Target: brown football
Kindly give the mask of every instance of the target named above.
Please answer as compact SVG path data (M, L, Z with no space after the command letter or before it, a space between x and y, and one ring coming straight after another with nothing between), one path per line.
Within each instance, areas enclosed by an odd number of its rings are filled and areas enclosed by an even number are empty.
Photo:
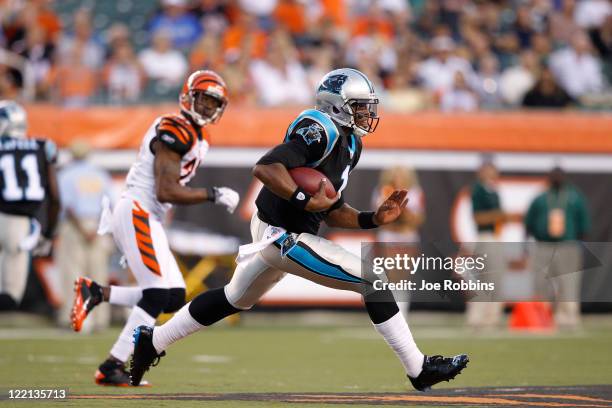
M336 191L334 187L324 174L314 169L306 167L298 167L289 170L289 172L296 184L309 194L314 195L317 193L321 179L327 179L325 191L328 198L334 198L336 195Z

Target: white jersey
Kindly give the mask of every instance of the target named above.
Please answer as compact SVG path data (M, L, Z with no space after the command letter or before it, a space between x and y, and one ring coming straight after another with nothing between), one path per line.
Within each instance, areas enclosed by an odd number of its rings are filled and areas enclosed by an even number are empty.
M166 212L172 205L168 203L161 203L157 198L154 171L154 155L152 151L152 144L156 139L183 156L181 160L180 182L183 186L192 179L209 148L208 136L204 129L196 126L181 114L168 114L157 118L152 125L146 132L138 154L138 159L131 167L127 177L124 195L135 200L147 211L161 220Z

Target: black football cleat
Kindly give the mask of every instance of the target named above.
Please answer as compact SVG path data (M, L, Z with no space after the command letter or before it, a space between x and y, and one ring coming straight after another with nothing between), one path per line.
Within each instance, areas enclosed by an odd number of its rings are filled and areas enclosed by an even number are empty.
M140 385L143 376L150 367L158 364L161 357L165 356L165 350L158 354L153 345L152 339L153 337L153 327L143 326L137 327L134 331L134 350L131 361L130 370L130 379L131 385L136 386Z
M96 283L96 282L84 277L78 277L75 281L74 291L75 295L71 312L71 325L74 331L79 332L86 318L93 308L103 301L102 287Z
M469 360L468 355L462 354L448 358L438 355L432 356L425 356L422 368L422 372L415 378L408 376L414 388L419 391L427 391L434 385L443 381L449 381L453 379L466 367Z
M107 360L101 364L95 374L95 383L104 386L127 387L131 386L129 374L125 368L124 364L116 361ZM145 386L149 385L146 381L142 381L140 385Z

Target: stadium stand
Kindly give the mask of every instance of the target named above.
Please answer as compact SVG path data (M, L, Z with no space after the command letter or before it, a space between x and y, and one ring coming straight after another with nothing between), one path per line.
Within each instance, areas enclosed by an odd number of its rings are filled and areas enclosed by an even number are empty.
M489 1L355 0L276 0L258 8L245 1L230 0L92 1L67 0L26 2L2 0L0 44L4 56L1 63L0 98L20 96L26 101L49 101L67 105L155 103L175 100L176 88L149 74L142 57L160 31L169 31L174 52L180 52L191 68L214 68L226 76L234 101L271 106L302 105L304 101L301 90L314 86L320 73L335 67L354 66L374 78L388 110L404 112L441 107L443 111L486 110L564 106L604 110L612 105L609 82L612 78L612 4L602 0ZM88 89L67 89L53 79L58 67L75 57L61 52L70 40L83 49L85 64L96 62L89 51L96 47L103 51L103 62L92 67L92 71L71 72L91 79ZM278 80L289 84L272 95L270 85ZM109 80L108 65L127 69L114 69ZM530 98L523 104L525 95L531 91ZM524 63L530 57L535 63ZM525 68L516 76L518 67Z

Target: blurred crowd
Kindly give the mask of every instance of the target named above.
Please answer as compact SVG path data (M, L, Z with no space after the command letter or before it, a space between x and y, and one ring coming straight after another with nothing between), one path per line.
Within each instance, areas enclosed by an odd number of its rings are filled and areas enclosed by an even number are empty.
M105 1L0 0L0 98L47 101L70 107L80 107L98 103L125 104L176 100L178 89L189 70L208 68L218 71L229 84L231 102L266 106L311 105L314 88L323 74L342 65L357 68L373 79L386 110L404 112L435 108L445 111L466 111L517 108L611 107L612 71L612 0L168 0L141 2L135 0ZM133 18L116 20L113 13ZM65 3L74 5L66 13ZM63 14L56 11L64 2Z

